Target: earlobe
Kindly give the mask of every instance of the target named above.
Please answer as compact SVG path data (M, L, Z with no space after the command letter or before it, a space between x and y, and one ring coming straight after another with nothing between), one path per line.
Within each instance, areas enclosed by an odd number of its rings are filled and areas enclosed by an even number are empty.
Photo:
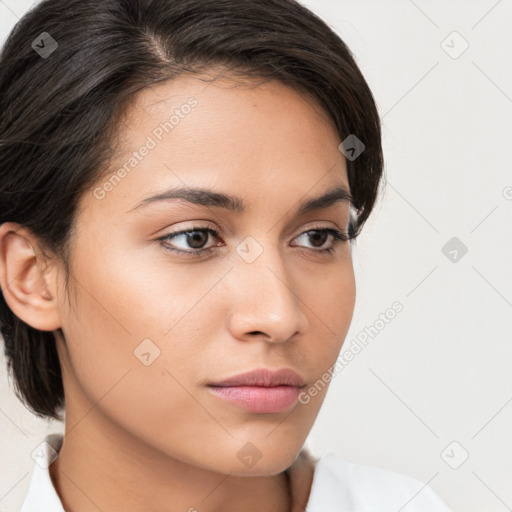
M16 223L7 222L0 225L0 282L4 297L9 307L15 315L33 328L44 331L52 331L57 329L61 326L60 317L56 302L53 298L56 294L50 292L49 288L54 286L52 275L46 277L46 263L41 253L36 250L37 245L35 237L30 231Z

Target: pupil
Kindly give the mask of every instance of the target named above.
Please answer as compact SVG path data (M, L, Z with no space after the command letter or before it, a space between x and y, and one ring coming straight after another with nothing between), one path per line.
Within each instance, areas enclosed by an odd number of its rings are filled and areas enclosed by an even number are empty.
M321 240L321 241L318 245L318 246L322 246L325 242L325 237L329 235L328 234L324 232L314 231L313 233L315 234L309 236L318 240L319 237Z
M189 245L193 248L201 248L203 244L204 246L205 241L203 240L201 244L201 237L203 237L203 238L208 235L205 233L196 231L194 235L189 235L189 239L192 238L193 242ZM197 245L197 242L199 242L199 245Z

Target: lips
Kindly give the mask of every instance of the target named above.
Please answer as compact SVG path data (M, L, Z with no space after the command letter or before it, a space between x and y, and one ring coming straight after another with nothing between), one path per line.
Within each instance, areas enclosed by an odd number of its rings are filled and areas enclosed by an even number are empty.
M290 369L284 368L276 371L273 371L265 369L258 369L226 379L222 381L209 384L213 386L231 387L236 386L255 386L266 387L285 386L304 387L304 380L297 373Z
M295 371L286 368L275 371L264 369L259 369L239 375L208 385L209 391L215 396L253 413L279 413L289 409L297 403L301 388L305 386L304 380Z

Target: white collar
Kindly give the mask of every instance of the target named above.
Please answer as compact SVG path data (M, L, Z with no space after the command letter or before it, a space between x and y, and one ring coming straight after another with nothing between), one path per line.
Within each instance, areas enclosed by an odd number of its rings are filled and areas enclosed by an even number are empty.
M35 462L29 486L29 489L22 506L20 512L32 512L44 510L46 512L65 512L59 497L53 485L48 468L55 458L55 454L59 452L62 445L63 435L56 433L47 435L35 455Z

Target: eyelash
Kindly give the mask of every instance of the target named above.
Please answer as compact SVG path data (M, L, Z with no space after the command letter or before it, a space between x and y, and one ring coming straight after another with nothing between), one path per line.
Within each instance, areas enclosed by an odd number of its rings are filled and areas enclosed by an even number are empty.
M314 227L302 233L298 237L312 232L327 233L333 237L333 246L329 248L318 250L312 249L313 252L320 253L330 254L334 253L339 243L348 241L351 237L344 231L332 228L328 228ZM192 228L168 234L157 239L159 241L169 241L180 235L187 234L194 232L206 232L216 237L218 236L218 231L202 226L194 226ZM189 251L178 249L176 249L162 243L161 245L165 251L193 257L198 257L212 252L216 247L212 247L203 249L193 249Z

